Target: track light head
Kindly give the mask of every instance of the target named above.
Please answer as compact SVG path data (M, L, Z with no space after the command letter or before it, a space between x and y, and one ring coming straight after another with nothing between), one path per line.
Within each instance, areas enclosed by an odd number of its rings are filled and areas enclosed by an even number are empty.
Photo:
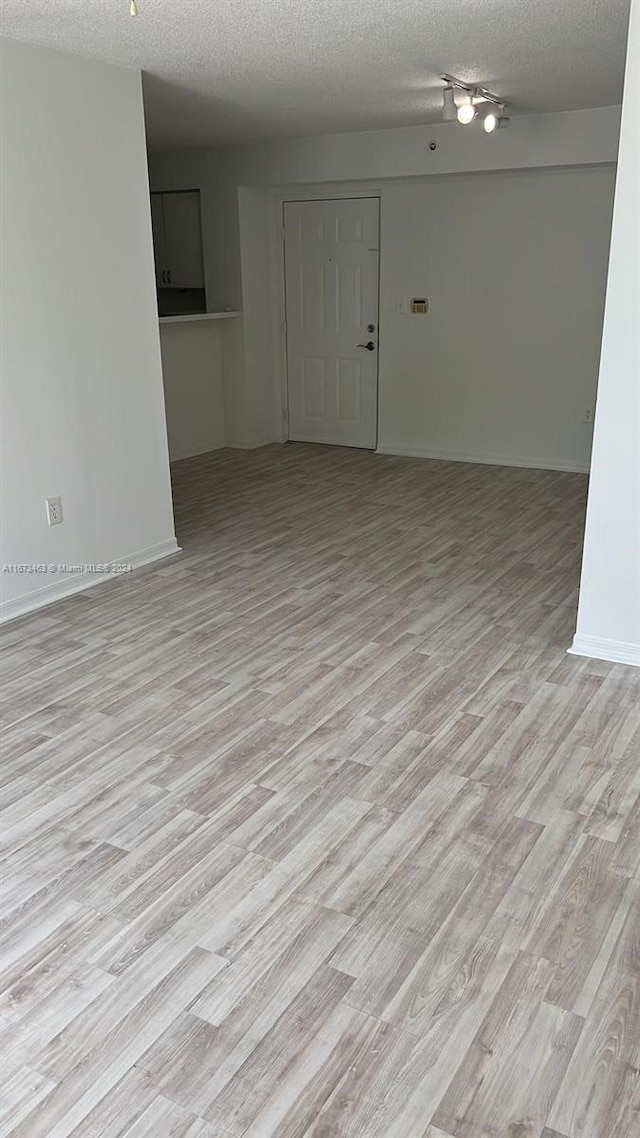
M457 110L457 120L460 124L465 125L471 124L476 116L476 107L470 98L460 105Z
M500 120L500 113L499 108L492 106L483 117L483 128L486 134L490 134L494 132L498 129Z
M486 134L490 134L509 125L510 120L503 116L504 106L497 104L495 105L490 105L483 117L483 128Z

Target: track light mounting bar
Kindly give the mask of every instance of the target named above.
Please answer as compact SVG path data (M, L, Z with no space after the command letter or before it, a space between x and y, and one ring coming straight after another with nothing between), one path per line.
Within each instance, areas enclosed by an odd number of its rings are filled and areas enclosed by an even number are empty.
M444 74L440 78L448 86L453 87L468 94L471 98L480 101L491 103L501 108L506 108L509 104L503 99L495 95L484 87L466 83L453 76L448 74Z

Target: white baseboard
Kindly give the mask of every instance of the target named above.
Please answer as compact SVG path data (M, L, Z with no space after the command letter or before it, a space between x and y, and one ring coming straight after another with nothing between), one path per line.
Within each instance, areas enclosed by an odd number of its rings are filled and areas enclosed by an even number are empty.
M0 624L10 621L109 580L117 580L122 574L116 572L100 574L88 572L84 572L68 576L22 596L0 604ZM118 564L131 565L133 570L181 552L175 537L166 541L125 556L111 559L111 563Z
M375 453L408 457L424 458L442 461L449 461L515 467L587 474L590 468L589 463L578 463L574 461L557 460L553 461L503 454L489 454L482 452L475 452L462 453L428 448L408 447L391 443L379 444Z
M608 661L633 666L640 667L640 644L622 642L596 637L575 635L572 646L568 651L570 654Z
M232 449L251 450L274 444L277 440L271 436L250 440L246 440L228 441L226 444L227 448Z
M174 462L223 449L228 445L223 441L205 443L192 447L169 452L170 462Z

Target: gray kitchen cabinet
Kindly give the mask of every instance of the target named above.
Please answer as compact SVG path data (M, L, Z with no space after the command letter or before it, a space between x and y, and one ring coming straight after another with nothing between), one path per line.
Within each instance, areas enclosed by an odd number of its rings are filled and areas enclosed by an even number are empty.
M157 289L204 289L204 279L199 191L155 192L151 193L151 209Z

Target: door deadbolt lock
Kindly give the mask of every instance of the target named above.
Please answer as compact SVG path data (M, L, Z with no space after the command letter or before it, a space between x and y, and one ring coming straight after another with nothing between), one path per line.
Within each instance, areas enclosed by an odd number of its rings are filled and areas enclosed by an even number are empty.
M371 333L375 332L376 329L375 324L371 324L373 323L367 325L367 333Z

